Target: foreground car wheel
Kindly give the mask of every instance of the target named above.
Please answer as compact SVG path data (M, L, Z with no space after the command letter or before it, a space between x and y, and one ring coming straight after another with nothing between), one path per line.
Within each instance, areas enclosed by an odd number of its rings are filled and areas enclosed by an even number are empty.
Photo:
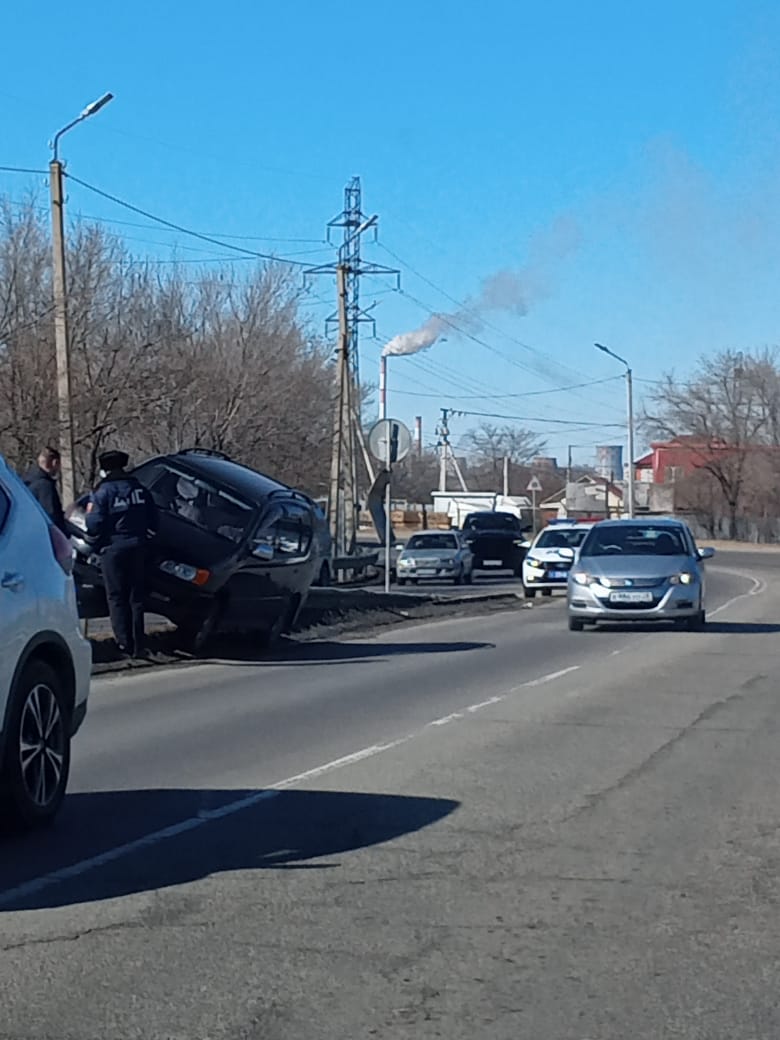
M50 823L60 808L65 795L70 765L70 713L61 683L55 672L43 662L31 662L24 669L11 693L11 705L2 772L0 776L0 818L9 818L12 825L30 828Z
M577 618L573 617L568 617L568 625L569 631L576 632L580 632L584 631L585 626L583 621Z
M524 590L526 598L530 599L534 599L536 597L537 589L525 587Z

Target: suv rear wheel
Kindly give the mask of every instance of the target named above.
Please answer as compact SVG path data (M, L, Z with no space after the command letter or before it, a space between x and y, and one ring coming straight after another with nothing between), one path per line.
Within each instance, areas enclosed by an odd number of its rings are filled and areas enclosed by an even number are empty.
M64 799L70 767L70 711L61 681L49 665L41 661L31 661L25 667L12 689L0 784L0 803L15 825L27 828L44 825L54 818Z

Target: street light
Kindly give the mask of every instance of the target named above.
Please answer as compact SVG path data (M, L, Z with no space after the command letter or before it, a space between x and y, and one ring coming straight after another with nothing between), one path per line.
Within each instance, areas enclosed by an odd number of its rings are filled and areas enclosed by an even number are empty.
M58 411L59 420L62 487L62 496L66 505L75 500L74 455L74 444L71 405L70 365L65 262L63 166L59 158L59 143L64 134L83 121L96 113L113 99L113 94L107 93L83 109L79 116L56 133L51 144L52 156L49 167L52 231L53 269L53 282Z
M633 391L632 370L628 362L609 348L599 343L594 343L596 348L624 365L626 370L628 440L629 472L627 484L628 496L628 516L633 519L635 514L634 475L634 429L633 406Z

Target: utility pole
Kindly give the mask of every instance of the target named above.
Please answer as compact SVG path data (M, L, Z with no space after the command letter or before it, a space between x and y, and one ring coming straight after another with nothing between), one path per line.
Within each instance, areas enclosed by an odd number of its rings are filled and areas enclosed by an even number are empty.
M505 455L503 459L503 491L504 497L509 497L509 483L510 461L509 456Z
M113 99L113 94L106 93L83 109L77 117L56 133L51 143L52 153L49 169L52 234L53 284L59 434L59 444L61 468L62 498L66 506L75 500L74 432L72 410L70 353L67 302L64 215L63 165L59 157L59 143L64 134L83 121L96 113Z
M439 491L446 492L447 476L447 466L451 463L463 492L468 491L460 466L452 451L449 439L449 417L452 413L452 409L441 408L441 419L437 428L437 433L439 437L440 469Z
M58 413L59 425L59 445L61 465L62 499L66 505L75 501L74 436L72 417L72 407L65 257L63 182L63 167L59 159L53 159L50 164L50 186L53 262L53 282Z
M335 403L328 512L334 555L338 557L352 555L356 547L357 525L358 473L357 443L363 448L359 362L359 328L362 323L374 323L369 313L361 309L359 299L360 276L365 275L399 275L398 270L363 261L360 254L361 237L370 227L376 232L379 216L366 217L362 211L360 178L354 176L345 189L343 211L328 224L328 242L334 228L343 228L343 236L336 263L307 268L304 276L306 280L313 275L335 275L337 288L337 310L326 319L326 329L336 324L338 328L337 366L335 383L336 399Z

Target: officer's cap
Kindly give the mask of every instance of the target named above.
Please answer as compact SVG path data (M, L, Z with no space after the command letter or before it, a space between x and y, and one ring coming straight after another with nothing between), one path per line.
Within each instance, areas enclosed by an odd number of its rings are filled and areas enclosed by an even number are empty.
M99 455L99 464L102 469L108 472L125 468L129 461L129 456L126 452L117 450L110 450Z

